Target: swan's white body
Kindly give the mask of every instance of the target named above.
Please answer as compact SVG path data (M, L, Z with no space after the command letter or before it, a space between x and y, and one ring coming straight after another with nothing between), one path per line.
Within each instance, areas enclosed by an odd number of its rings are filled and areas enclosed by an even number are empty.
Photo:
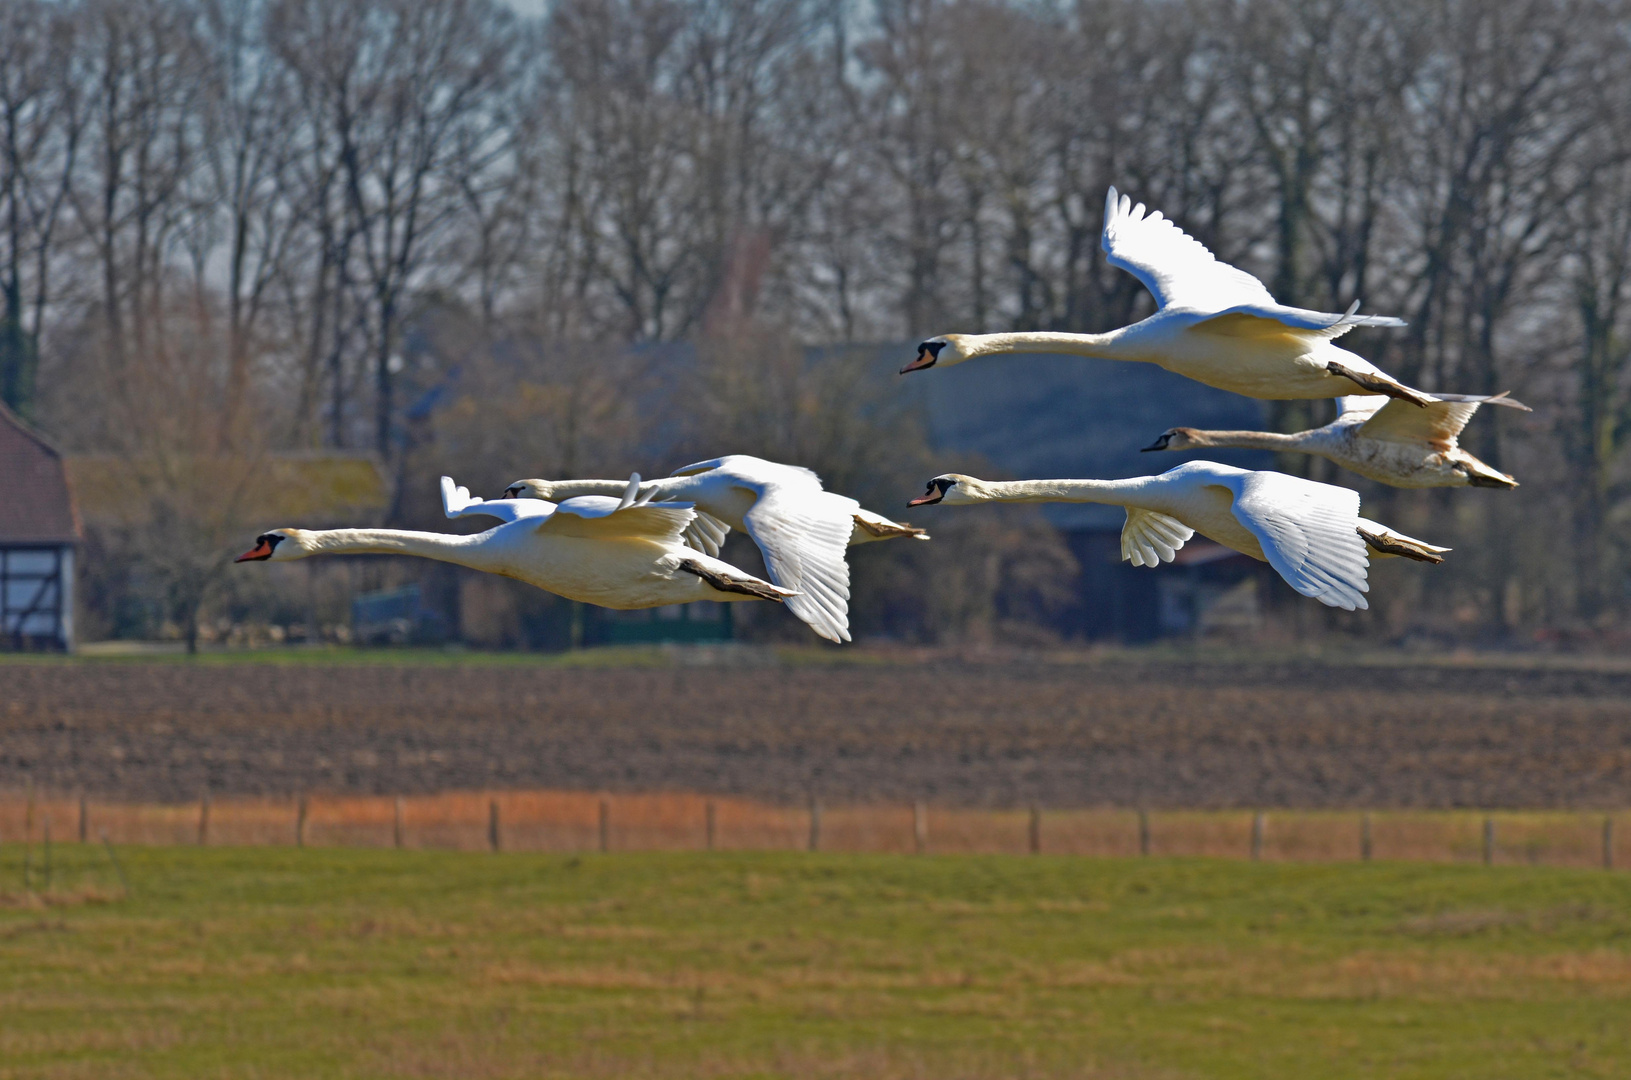
M930 481L928 493L912 505L941 502L952 506L988 502L1090 502L1123 506L1128 514L1122 535L1123 558L1141 567L1171 561L1195 532L1253 558L1268 562L1296 591L1328 605L1349 610L1366 608L1368 556L1399 555L1436 562L1443 549L1404 537L1358 515L1359 495L1352 490L1271 472L1245 470L1211 462L1189 462L1159 475L1117 480L1045 480L990 482L950 473Z
M1529 411L1527 407L1502 395L1488 397L1437 395L1426 409L1380 396L1352 396L1339 399L1339 416L1333 423L1294 434L1169 428L1148 450L1186 450L1216 447L1248 448L1303 453L1324 457L1358 474L1391 486L1413 488L1468 486L1514 488L1518 483L1459 447L1457 437L1481 404L1502 405Z
M1216 259L1208 249L1156 212L1150 212L1110 188L1101 243L1110 263L1134 274L1154 296L1159 310L1141 322L1104 334L1029 332L943 335L921 343L917 359L902 371L949 365L984 356L1018 353L1060 353L1154 364L1208 385L1260 399L1316 399L1375 392L1425 404L1426 396L1399 383L1364 358L1333 345L1333 340L1357 326L1403 326L1399 318L1356 315L1357 301L1345 315L1281 306L1256 277Z
M849 570L844 552L848 545L901 536L928 539L927 533L862 509L856 500L824 490L815 472L747 455L730 455L683 468L667 478L643 482L638 490L642 499L681 500L694 504L701 513L686 536L687 542L713 556L732 527L746 532L761 549L771 581L796 592L786 606L820 635L835 641L850 641L848 628ZM610 480L529 480L516 481L505 492L546 499L610 493L623 485Z
M388 529L274 530L258 538L257 547L238 561L286 561L324 554L406 554L447 562L516 579L570 599L616 609L635 609L705 600L731 602L752 599L784 600L793 593L761 580L714 557L685 546L681 536L696 514L686 503L651 505L635 501L632 491L622 499L597 496L569 499L558 504L540 500L506 500L509 505L488 504L479 512L500 518L505 523L481 533L465 536ZM444 476L442 483L445 509L459 517L476 502Z

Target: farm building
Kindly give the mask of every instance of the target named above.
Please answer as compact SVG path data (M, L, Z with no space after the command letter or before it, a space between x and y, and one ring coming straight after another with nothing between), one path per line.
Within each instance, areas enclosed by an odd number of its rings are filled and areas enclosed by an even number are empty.
M74 553L80 541L79 520L61 456L56 449L5 406L0 404L0 650L74 648Z

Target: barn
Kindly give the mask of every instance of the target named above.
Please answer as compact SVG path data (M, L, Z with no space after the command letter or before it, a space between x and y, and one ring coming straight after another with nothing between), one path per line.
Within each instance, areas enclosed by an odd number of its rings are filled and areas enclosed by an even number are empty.
M0 650L73 650L74 555L81 536L79 520L60 454L53 446L6 407L0 404Z

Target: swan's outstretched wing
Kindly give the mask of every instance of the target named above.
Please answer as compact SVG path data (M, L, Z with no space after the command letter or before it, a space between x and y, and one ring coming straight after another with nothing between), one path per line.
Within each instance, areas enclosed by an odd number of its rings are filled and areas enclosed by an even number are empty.
M546 517L554 512L555 504L540 499L507 499L488 501L470 495L468 488L455 484L450 477L443 476L440 481L444 515L450 519L484 516L507 522L533 517Z
M1359 495L1351 490L1272 472L1249 472L1235 479L1233 511L1237 520L1257 538L1270 565L1297 591L1330 606L1351 610L1367 608L1368 570L1365 542L1357 532Z
M1360 303L1356 300L1344 314L1334 314L1270 303L1239 304L1191 324L1189 330L1225 336L1263 339L1290 335L1307 339L1334 339L1359 326L1406 326L1405 321L1394 317L1356 314Z
M1155 566L1162 562L1172 562L1177 553L1194 534L1194 530L1172 517L1152 511L1128 506L1126 513L1126 520L1121 536L1122 558L1136 566Z
M1350 422L1367 420L1388 403L1391 399L1384 395L1348 395L1336 399L1338 417Z
M744 516L744 527L760 549L772 582L800 594L785 601L789 609L821 636L840 643L851 640L848 629L849 569L845 557L859 503L811 485L762 485L752 508Z
M1259 280L1244 271L1217 260L1207 248L1154 210L1147 214L1142 203L1135 205L1112 186L1108 192L1101 243L1110 263L1133 274L1145 285L1161 308L1173 306L1218 312L1239 305L1277 306L1272 296Z
M557 535L597 539L640 538L675 545L681 544L684 532L697 514L690 503L632 503L608 496L579 496L563 500L549 519L539 525L539 529Z
M1453 449L1459 435L1481 404L1503 405L1529 411L1528 407L1509 398L1504 394L1490 396L1454 395L1428 395L1436 400L1424 408L1413 404L1390 399L1361 426L1360 434L1372 439L1413 444L1427 443L1440 450Z

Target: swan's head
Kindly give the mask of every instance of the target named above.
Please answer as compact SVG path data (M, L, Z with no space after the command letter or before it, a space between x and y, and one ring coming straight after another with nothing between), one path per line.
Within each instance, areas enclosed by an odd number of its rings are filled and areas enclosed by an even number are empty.
M1199 448L1205 445L1200 439L1194 429L1179 427L1169 429L1161 435L1149 446L1142 448L1142 452L1167 451L1181 451Z
M950 366L971 358L974 354L964 340L967 335L949 334L927 339L919 344L916 358L900 370L901 374L937 366Z
M289 529L277 529L262 534L256 538L255 547L235 558L234 562L259 561L290 561L306 557L314 552L303 530Z
M912 507L937 504L956 505L967 505L983 501L979 496L980 480L960 474L942 474L929 481L924 495L910 501L907 506Z
M549 501L558 501L553 498L551 482L539 479L528 479L514 482L503 491L502 499L537 499Z

